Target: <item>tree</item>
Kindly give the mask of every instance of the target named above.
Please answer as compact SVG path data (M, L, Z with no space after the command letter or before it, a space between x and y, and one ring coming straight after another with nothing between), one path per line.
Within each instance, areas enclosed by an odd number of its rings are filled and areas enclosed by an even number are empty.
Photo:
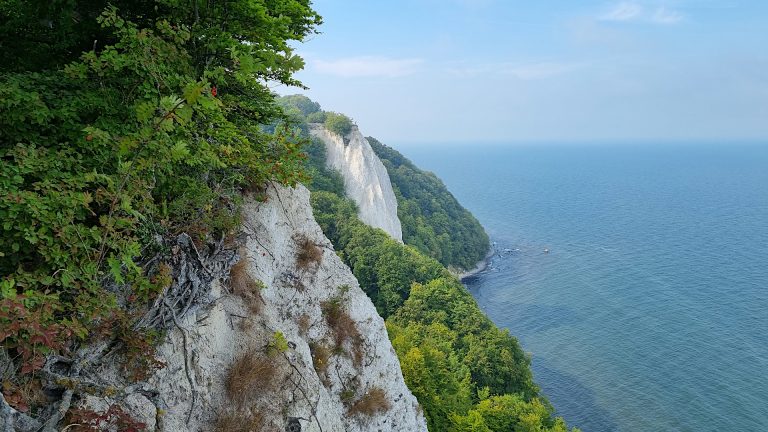
M348 117L342 114L333 112L326 112L325 127L330 131L342 137L344 137L352 131L353 124L352 120Z
M168 281L161 274L162 248L155 239L187 233L197 242L225 234L237 224L241 191L272 180L292 185L304 178L302 149L285 129L266 135L260 126L277 118L281 113L266 82L301 85L292 75L304 65L290 44L305 39L321 21L307 0L210 2L199 0L124 1L119 10L106 2L7 0L0 2L0 50L5 60L0 66L0 165L0 271L0 340L27 373L40 367L44 355L71 346L73 339L85 339L90 323L112 314L118 302L105 285L119 285L130 294L120 304L139 306L158 295Z

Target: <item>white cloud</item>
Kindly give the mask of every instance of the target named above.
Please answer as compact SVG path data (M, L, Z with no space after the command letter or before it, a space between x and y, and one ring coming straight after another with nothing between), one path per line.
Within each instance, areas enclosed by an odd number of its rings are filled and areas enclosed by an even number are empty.
M394 59L386 57L376 56L361 56L331 60L315 60L311 62L312 68L318 72L331 75L348 78L353 77L381 77L392 78L406 76L417 72L419 66L424 61L420 59Z
M599 21L626 22L642 21L651 23L668 25L675 24L683 20L683 15L679 12L663 6L658 7L651 11L638 3L625 1L614 5L612 9L598 17Z
M627 2L621 2L613 7L610 11L600 16L598 20L607 21L630 21L635 20L641 17L644 11L643 7L637 3Z
M657 9L651 18L652 21L659 24L675 24L681 21L683 18L682 14L676 11L668 9L662 6Z

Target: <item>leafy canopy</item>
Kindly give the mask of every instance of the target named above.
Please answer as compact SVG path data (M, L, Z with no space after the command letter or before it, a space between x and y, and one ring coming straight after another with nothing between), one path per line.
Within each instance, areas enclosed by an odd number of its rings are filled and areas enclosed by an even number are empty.
M105 2L6 0L0 2L0 56L0 165L0 341L21 358L24 372L40 367L44 354L67 347L73 337L84 338L91 322L106 317L117 303L113 287L127 287L129 300L139 305L159 294L168 282L153 257L164 257L162 238L188 232L201 245L209 238L222 236L237 224L240 193L273 180L290 185L304 179L304 155L291 130L283 127L267 135L260 126L283 116L266 83L301 85L292 75L304 64L293 52L291 41L302 41L321 21L306 0L235 0L224 2L167 0L123 1L118 9Z

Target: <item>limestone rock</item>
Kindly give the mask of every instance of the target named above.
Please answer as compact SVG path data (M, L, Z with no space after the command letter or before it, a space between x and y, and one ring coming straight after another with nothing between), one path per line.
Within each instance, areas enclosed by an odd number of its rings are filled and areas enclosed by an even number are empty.
M211 431L219 429L224 421L250 422L270 431L340 432L345 431L426 431L426 423L417 401L405 385L398 360L389 340L383 321L349 269L339 258L313 218L308 190L301 185L294 189L269 185L266 203L245 201L243 226L244 245L240 250L242 265L236 281L249 280L251 288L263 284L254 298L232 289L233 282L214 282L205 300L178 321L179 326L172 327L158 352L158 358L167 364L133 394L122 400L121 405L152 430L177 431ZM245 358L249 359L244 368L235 368ZM100 401L91 401L88 405L98 407ZM144 394L153 395L151 402ZM380 397L371 402L372 395Z
M324 142L327 152L327 166L340 172L344 180L345 194L358 205L360 219L370 226L382 229L398 241L402 242L402 232L401 223L397 214L397 201L393 191L387 170L355 125L352 130L347 136L343 137L329 131L322 125L312 124L310 128L311 134Z

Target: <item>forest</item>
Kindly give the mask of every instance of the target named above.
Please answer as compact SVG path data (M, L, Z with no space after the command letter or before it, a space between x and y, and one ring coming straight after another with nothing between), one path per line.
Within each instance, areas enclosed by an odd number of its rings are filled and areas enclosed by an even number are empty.
M568 432L564 420L553 415L553 409L533 381L529 357L510 333L495 326L481 310L461 282L438 260L427 255L414 245L398 243L381 230L367 226L358 219L356 205L344 196L343 182L339 173L325 167L325 150L322 143L305 136L309 143L307 169L312 178L309 184L315 218L342 258L348 265L386 322L390 338L399 358L406 383L419 401L426 414L429 431L476 432L498 432L505 431L528 432L541 431ZM408 194L422 201L433 200L475 222L471 229L482 229L472 215L462 208L433 174L425 174L393 150L384 147L377 142L380 151L390 157L384 162L389 166L406 166L408 175L429 179L408 184ZM288 96L279 102L289 113L297 131L306 131L306 117L322 110L303 96ZM448 239L446 248L456 247L460 250L464 237ZM404 231L414 227L415 219L407 219L403 221ZM426 241L433 240L434 231L426 231ZM301 106L311 108L311 112L299 114Z

